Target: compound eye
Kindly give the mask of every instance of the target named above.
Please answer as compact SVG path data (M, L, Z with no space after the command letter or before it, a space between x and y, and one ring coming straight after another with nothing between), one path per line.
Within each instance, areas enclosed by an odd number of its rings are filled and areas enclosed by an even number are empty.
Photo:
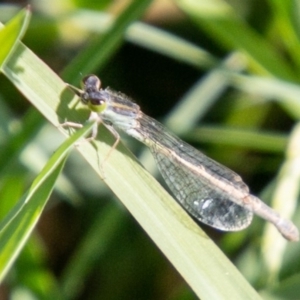
M102 98L99 94L100 93L95 93L94 95L92 94L89 95L89 98L87 102L88 107L93 111L96 112L100 113L104 111L107 105L105 99Z
M105 104L105 100L96 98L91 98L90 101L91 105L100 106L104 104Z
M81 82L82 88L83 90L88 92L95 91L99 91L101 86L101 82L99 78L95 75L86 75L82 80L82 84Z

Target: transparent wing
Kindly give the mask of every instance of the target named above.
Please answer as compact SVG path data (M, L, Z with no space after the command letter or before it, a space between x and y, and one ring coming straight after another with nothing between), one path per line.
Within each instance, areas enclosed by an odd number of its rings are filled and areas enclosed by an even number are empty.
M209 158L199 151L170 133L159 122L149 117L143 119L147 124L146 128L143 126L144 137L147 137L144 141L149 147L157 163L163 177L172 192L181 205L192 215L203 223L222 230L231 231L241 230L250 224L253 216L252 212L230 200L230 195L217 186L213 186L209 180L201 176L196 172L180 162L187 161L197 168L202 170L208 173L215 178L242 191L245 195L249 195L249 190L246 184L242 181L241 177L231 170ZM141 125L145 124L141 121Z
M152 148L152 152L156 160L161 173L164 179L179 202L189 213L202 222L213 227L223 230L231 231L240 230L248 226L252 219L252 213L244 208L227 199L225 195L221 193L216 189L208 185L207 183L196 176L189 170L182 166L178 166L178 162L171 159L163 154L156 151Z

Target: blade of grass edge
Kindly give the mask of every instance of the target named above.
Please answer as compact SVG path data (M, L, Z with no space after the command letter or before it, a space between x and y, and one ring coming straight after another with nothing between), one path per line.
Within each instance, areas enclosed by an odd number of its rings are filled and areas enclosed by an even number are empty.
M0 23L0 46L1 44L0 51L0 66L5 63L5 61L13 50L14 50L17 40L21 39L25 32L28 26L30 19L31 13L28 6L27 8L22 10L13 18L7 23L5 27Z
M5 276L25 244L39 219L54 187L56 181L63 167L69 152L76 141L84 136L91 129L92 123L88 123L85 127L78 131L63 143L50 159L32 184L29 190L20 200L0 224L0 283Z

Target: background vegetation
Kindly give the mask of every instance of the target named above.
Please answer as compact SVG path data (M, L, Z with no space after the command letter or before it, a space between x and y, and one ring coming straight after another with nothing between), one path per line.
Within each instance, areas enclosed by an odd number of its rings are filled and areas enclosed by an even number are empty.
M299 1L211 1L97 1L46 1L31 1L32 19L22 42L67 82L78 86L83 74L94 73L101 77L103 85L112 87L129 95L139 103L144 112L162 121L174 132L211 157L239 173L251 188L252 192L299 225L297 205L299 180L299 130L297 124L300 115L299 94ZM77 152L73 151L56 186L49 202L34 232L2 284L0 298L35 299L197 299L196 295L123 206ZM49 124L5 76L0 77L0 141L1 145L0 166L0 214L3 219L17 201L25 192L51 155L63 141L63 137L53 125ZM298 299L300 276L299 243L285 243L280 235L262 220L256 218L248 229L238 233L223 233L201 225L207 233L253 287L266 299ZM155 165L142 145L125 136L121 139L139 158L146 168L156 174ZM19 11L24 3L13 6L1 5L0 20L5 23ZM35 84L44 90L40 81L35 79Z

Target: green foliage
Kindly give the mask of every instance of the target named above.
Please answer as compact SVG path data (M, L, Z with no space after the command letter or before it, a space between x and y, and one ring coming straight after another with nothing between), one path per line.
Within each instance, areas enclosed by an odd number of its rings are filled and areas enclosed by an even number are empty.
M74 132L60 127L65 120L84 123L89 116L62 80L48 68L48 64L69 83L77 85L85 73L101 73L102 82L137 98L144 111L151 115L168 113L164 121L171 130L206 150L206 154L242 174L249 186L274 208L297 222L299 212L296 207L299 185L299 130L297 124L300 115L299 98L299 38L297 1L244 1L229 5L226 1L182 0L170 1L170 9L161 8L163 19L156 10L147 10L152 1L131 1L113 17L117 7L110 1L104 1L96 8L91 1L66 1L64 7L58 2L33 2L34 14L24 41L26 46L19 42L28 23L28 12L22 11L0 32L2 71L0 86L0 214L2 222L0 237L0 263L2 277L11 297L25 297L43 299L79 299L83 298L108 299L196 299L196 295L202 299L260 299L253 287L266 299L299 299L299 243L287 244L272 227L257 219L244 232L220 234L208 229L218 248L177 204L141 166L130 152L120 144L103 165L101 165L115 139L102 127L96 142L80 144L68 159L63 173L58 177L63 166L66 152L79 136L73 136L49 159L62 142L60 131L65 135ZM137 220L137 225L104 186L109 187ZM141 160L149 171L152 167L146 152L141 154ZM135 21L145 14L150 22L156 22L156 27ZM35 178L40 178L32 184L37 188L33 194L25 194ZM38 229L24 245L39 219ZM175 268L157 250L156 243ZM48 207L44 207L53 188ZM150 240L140 226L147 232L155 243ZM197 128L200 118L204 125ZM138 150L133 143L129 148ZM27 102L16 90L25 96Z

